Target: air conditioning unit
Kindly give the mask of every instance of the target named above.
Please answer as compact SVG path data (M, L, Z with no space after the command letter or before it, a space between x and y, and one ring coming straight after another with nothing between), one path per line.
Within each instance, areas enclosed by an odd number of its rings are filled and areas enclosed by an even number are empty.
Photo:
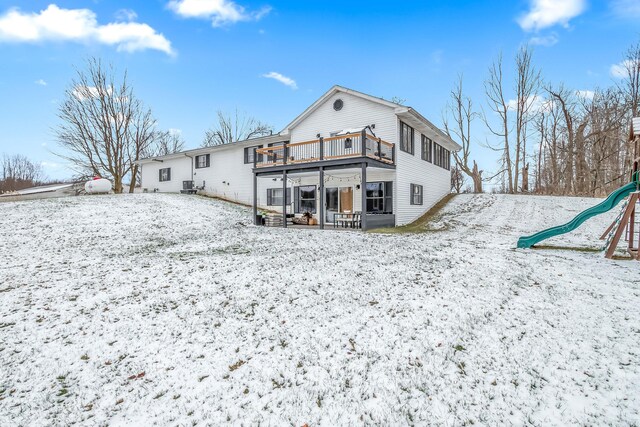
M636 136L640 136L640 117L637 117L632 119L633 129L635 137Z

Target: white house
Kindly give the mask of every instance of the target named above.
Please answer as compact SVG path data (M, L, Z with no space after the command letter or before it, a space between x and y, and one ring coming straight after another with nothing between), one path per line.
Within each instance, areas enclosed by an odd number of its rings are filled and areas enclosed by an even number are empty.
M360 216L363 229L406 224L418 218L450 191L450 153L462 148L414 109L339 86L334 86L277 134L218 146L190 150L165 156L141 160L142 186L145 191L178 192L193 185L202 193L253 206L255 211L262 209L299 216L309 211L317 219L320 227L333 223L337 214L367 211Z

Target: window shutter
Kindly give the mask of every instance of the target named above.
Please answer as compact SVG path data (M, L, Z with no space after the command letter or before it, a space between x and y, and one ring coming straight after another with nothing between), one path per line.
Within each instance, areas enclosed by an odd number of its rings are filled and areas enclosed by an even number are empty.
M160 169L159 170L158 180L161 182L162 180L162 171L164 170Z
M393 183L392 181L388 181L386 182L385 183L385 201L384 212L387 213L392 213L393 211Z
M272 206L272 193L271 189L267 189L267 206Z
M167 181L170 181L171 179L171 168L168 168L167 171Z
M210 165L210 154L206 154L206 167L209 167Z

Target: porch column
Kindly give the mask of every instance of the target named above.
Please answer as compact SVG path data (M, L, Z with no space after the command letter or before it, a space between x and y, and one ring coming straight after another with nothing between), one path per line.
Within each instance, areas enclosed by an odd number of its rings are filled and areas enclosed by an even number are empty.
M257 175L254 171L253 176L253 202L252 206L253 208L253 213L254 225L260 225L262 224L258 224L257 215Z
M361 210L361 226L362 230L366 230L366 183L367 179L366 175L367 167L367 163L363 162L361 165L361 205L362 203Z
M287 182L287 171L285 170L284 169L282 177L283 187L283 199L282 203L283 213L283 227L286 228L287 226L287 200L286 196Z
M319 168L319 210L318 208L319 216L319 221L320 229L324 229L325 225L325 218L324 195L324 169L321 165Z

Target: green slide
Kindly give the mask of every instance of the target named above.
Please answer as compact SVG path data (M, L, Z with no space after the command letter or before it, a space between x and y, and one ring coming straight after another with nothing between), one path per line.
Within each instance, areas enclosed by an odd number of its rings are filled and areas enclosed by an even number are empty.
M573 219L566 224L550 228L539 232L529 236L524 236L519 238L517 248L529 248L543 240L559 235L570 232L578 228L583 222L592 217L606 212L612 209L630 193L636 191L638 184L638 175L636 174L632 182L614 191L604 200L600 203L580 213Z

